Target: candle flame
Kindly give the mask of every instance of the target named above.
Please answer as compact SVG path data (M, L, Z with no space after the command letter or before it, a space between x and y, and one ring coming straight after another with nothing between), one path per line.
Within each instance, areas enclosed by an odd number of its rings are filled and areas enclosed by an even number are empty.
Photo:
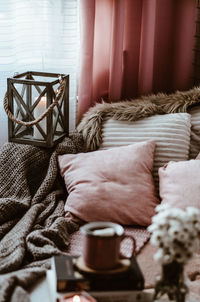
M77 295L76 294L73 298L73 301L71 302L81 302L80 297Z

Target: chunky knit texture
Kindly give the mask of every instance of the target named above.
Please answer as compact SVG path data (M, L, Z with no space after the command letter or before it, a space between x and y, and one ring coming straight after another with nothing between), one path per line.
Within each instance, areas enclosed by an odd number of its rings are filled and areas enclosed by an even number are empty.
M54 149L49 150L33 146L8 143L3 146L0 150L0 302L13 301L13 302L24 301L29 301L29 297L27 291L39 278L45 275L46 269L50 267L50 258L53 255L66 253L66 249L69 242L69 235L80 227L73 222L64 218L64 202L66 199L66 193L64 183L58 172L57 163L57 158L58 154L83 152L83 144L82 137L78 134L74 134L70 138L66 138Z

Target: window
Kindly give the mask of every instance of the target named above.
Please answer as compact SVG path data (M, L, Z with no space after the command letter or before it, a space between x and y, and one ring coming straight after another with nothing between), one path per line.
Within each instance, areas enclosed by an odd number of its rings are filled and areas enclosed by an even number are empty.
M79 45L78 0L1 0L0 3L0 119L1 123L0 138L0 146L7 140L7 116L4 111L3 106L3 98L7 88L7 78L12 77L15 72L22 72L30 70L62 73L70 75L70 130L73 130L75 126L75 116L76 106L78 57Z

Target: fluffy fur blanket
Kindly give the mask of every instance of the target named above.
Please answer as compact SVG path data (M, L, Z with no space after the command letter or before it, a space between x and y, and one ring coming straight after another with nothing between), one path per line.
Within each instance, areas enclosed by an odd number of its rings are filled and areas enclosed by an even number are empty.
M176 113L181 112L187 112L187 110L193 106L200 104L200 87L196 87L192 89L187 91L178 91L172 94L165 94L161 93L154 95L145 96L138 99L134 99L129 101L125 101L116 103L107 103L99 104L91 108L84 116L77 128L78 132L82 133L86 147L88 151L96 150L100 146L102 142L102 124L104 120L112 117L117 120L129 121L133 121L156 114Z
M37 279L45 275L46 269L50 267L50 258L52 255L65 253L69 240L69 234L78 229L78 225L64 218L64 202L66 198L66 194L62 180L58 173L57 162L57 154L74 153L81 152L83 143L81 135L75 134L71 138L67 138L53 150L44 149L32 146L9 143L5 144L0 151L0 301L25 302L29 300L27 289L32 286Z

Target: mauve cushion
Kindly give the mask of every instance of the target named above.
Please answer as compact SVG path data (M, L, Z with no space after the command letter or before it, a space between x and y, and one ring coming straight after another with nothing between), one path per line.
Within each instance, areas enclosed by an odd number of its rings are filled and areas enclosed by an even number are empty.
M155 145L155 141L147 141L121 147L117 147L112 149L83 153L62 155L58 156L58 161L61 174L64 178L67 190L69 194L65 206L65 212L69 212L86 222L99 221L110 221L126 225L137 225L146 226L151 223L151 217L155 214L154 209L159 202L155 195L155 189L152 176L152 170Z
M159 169L160 194L162 204L166 203L173 207L178 207L184 209L189 206L196 207L200 209L200 160L193 159L195 160L182 161L176 162L170 162L163 167Z

